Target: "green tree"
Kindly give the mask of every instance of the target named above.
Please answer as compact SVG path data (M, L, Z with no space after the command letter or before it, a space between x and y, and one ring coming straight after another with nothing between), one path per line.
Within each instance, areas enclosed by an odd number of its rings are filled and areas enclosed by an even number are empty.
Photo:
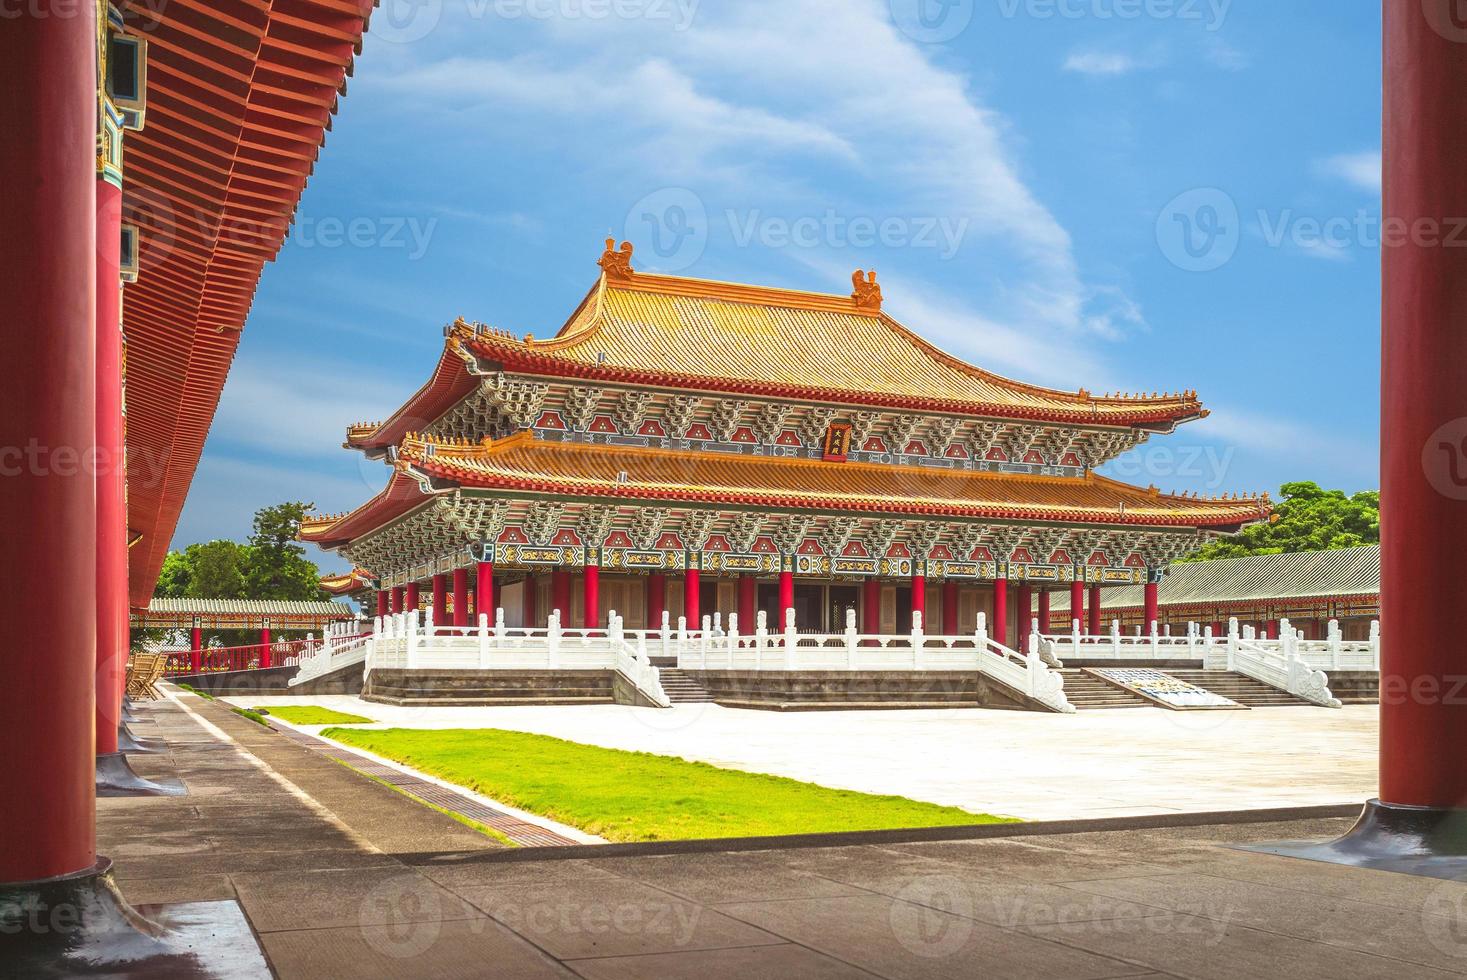
M252 532L246 543L224 540L197 543L167 554L154 593L158 597L193 598L315 600L330 598L319 586L320 568L306 557L305 549L296 540L304 514L315 505L303 502L289 502L259 509L254 516ZM224 630L206 635L205 645L239 646L259 641L256 631ZM134 642L141 640L143 631L134 631Z
M1339 549L1379 543L1379 491L1363 491L1350 495L1340 490L1325 490L1313 481L1288 482L1282 486L1272 522L1247 527L1239 534L1218 539L1181 561L1195 561L1269 554L1278 554Z
M297 540L303 516L315 506L305 502L288 502L257 510L249 542L250 556L246 573L249 597L298 600L315 600L328 598L319 586L320 572L318 566L305 557L305 549Z

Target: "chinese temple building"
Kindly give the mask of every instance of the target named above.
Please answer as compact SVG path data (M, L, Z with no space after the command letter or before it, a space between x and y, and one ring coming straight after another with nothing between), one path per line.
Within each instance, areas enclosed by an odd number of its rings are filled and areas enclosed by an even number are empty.
M850 295L831 295L642 273L632 268L632 245L607 242L599 278L562 328L547 339L523 338L461 319L446 327L443 353L429 382L384 422L350 426L345 445L392 468L387 488L349 514L308 519L301 537L347 557L357 569L334 586L359 593L371 583L380 615L432 604L437 622L461 626L503 607L508 626L541 626L558 609L565 625L596 629L614 609L632 629L731 616L749 625L760 611L781 625L792 608L800 631L834 631L854 609L865 634L908 631L919 612L929 633L969 634L983 612L1008 644L1034 615L1046 630L1052 591L1098 614L1105 587L1139 586L1150 603L1169 564L1213 536L1268 518L1268 497L1201 498L1132 486L1098 475L1095 469L1129 448L1207 414L1194 393L1104 396L1047 389L1002 378L941 351L885 313L875 273L856 273Z

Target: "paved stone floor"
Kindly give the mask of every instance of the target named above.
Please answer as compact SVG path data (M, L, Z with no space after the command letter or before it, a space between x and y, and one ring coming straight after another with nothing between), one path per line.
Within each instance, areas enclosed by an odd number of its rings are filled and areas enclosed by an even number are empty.
M664 710L615 706L522 706L498 708L398 707L364 702L351 696L237 699L243 704L313 703L359 714L390 726L422 728L500 728L541 733L601 746L680 756L726 767L781 775L838 788L902 796L984 812L1040 820L1334 804L1364 800L1377 795L1377 707L1371 704L1332 710L1305 706L1234 711L1176 712L1154 707L1090 711L1069 715L972 709L777 713L689 703Z
M116 860L122 893L135 904L238 898L278 975L285 978L458 977L714 978L935 977L1442 977L1467 975L1467 885L1321 864L1229 849L1228 842L1331 837L1347 827L1346 819L800 849L597 857L579 851L525 860L448 819L210 703L191 697L144 707L140 734L164 736L169 754L134 758L140 772L182 778L190 794L180 799L99 800L99 849Z

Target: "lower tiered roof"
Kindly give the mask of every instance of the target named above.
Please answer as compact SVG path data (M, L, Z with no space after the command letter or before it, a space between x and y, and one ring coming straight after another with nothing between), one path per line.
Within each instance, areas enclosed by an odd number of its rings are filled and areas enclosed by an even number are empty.
M394 519L424 501L423 493L459 489L568 498L660 502L968 520L1232 530L1269 516L1268 496L1214 499L1161 493L1154 488L1139 488L1095 474L1072 478L742 455L544 441L527 431L498 441L441 443L409 438L398 448L395 476L383 492L349 515L308 520L301 537L329 546L345 543Z

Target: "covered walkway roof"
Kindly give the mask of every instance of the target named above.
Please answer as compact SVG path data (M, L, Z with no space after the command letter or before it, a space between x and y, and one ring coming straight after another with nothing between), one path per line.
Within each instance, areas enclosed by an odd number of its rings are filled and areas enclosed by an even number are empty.
M218 599L181 598L154 598L145 609L134 610L131 625L136 628L177 628L244 629L267 628L279 630L302 629L319 629L327 624L356 618L356 612L346 603L319 601Z

